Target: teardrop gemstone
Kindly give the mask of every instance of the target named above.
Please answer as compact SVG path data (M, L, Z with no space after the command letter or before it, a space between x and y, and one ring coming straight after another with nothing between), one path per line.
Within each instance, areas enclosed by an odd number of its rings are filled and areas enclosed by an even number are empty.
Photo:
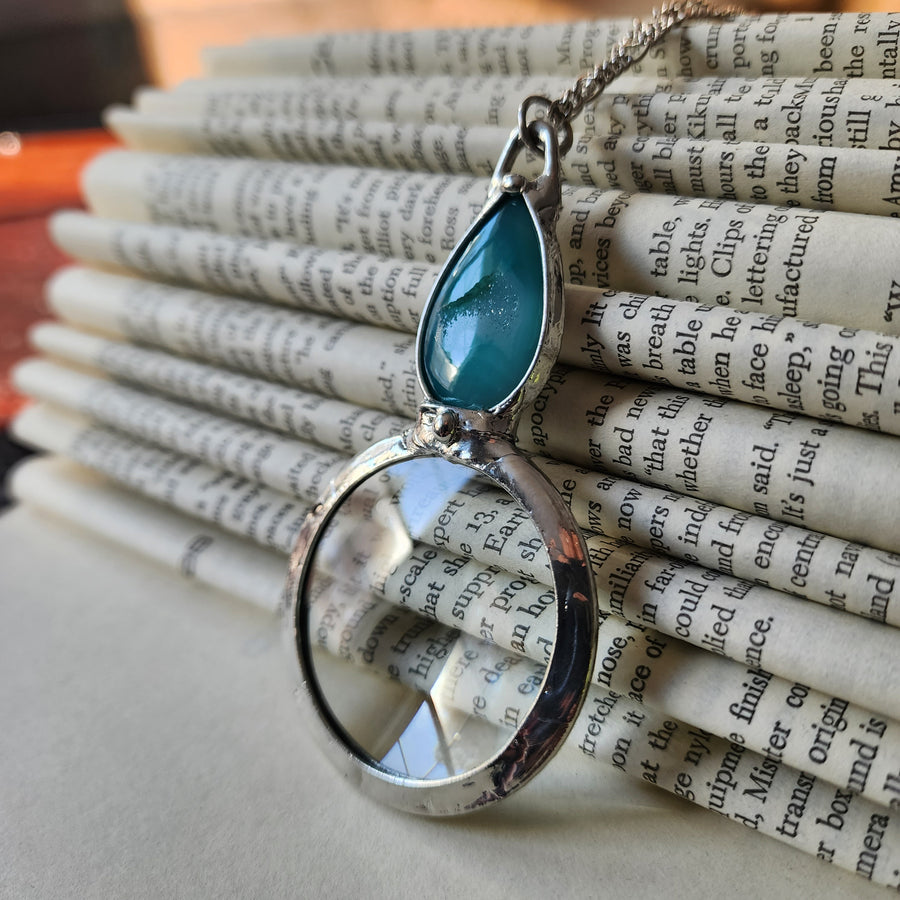
M490 409L509 397L530 370L540 338L544 315L544 281L541 242L525 200L518 194L504 194L478 230L468 235L463 252L457 251L451 268L445 268L425 316L420 357L423 381L432 398L443 404L469 409Z

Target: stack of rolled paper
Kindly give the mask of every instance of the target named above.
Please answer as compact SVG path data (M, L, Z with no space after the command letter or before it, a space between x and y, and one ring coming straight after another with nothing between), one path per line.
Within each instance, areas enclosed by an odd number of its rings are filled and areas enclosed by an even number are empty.
M568 745L578 751L877 882L896 886L900 859L900 494L900 93L897 76L900 17L890 14L767 16L688 25L655 48L578 119L574 146L563 161L564 197L558 232L566 284L566 325L560 364L521 423L519 438L570 504L586 535L602 617L595 682ZM209 53L208 76L166 92L146 90L107 120L129 148L99 156L83 174L88 213L64 212L52 222L55 241L79 261L52 279L47 295L60 320L33 331L38 357L17 369L17 385L37 400L15 424L19 438L52 454L19 467L11 487L24 503L48 508L268 608L277 605L286 559L306 511L348 456L407 426L419 403L412 337L438 268L483 204L489 176L524 96L562 91L626 26L613 21L541 28L287 38ZM417 538L466 562L427 604L429 617L480 634L487 622L501 652L543 661L549 623L539 569L528 573L503 541L464 542L464 515L436 538L437 522Z

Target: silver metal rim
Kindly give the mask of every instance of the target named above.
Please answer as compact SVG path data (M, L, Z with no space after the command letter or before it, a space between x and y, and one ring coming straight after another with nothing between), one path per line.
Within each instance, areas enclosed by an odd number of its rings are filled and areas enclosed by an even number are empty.
M295 692L300 705L310 711L314 734L340 772L369 796L394 807L419 814L442 815L461 813L488 805L518 790L544 767L568 735L581 708L593 670L597 636L597 608L583 538L562 498L541 472L509 442L467 428L450 446L444 443L422 422L415 429L375 445L356 458L332 485L325 499L307 516L292 558L284 605L285 635L297 682ZM522 724L502 750L477 768L456 777L432 781L405 778L386 770L357 751L333 717L318 688L307 647L304 589L318 540L341 500L364 480L389 465L419 457L441 457L484 474L505 490L530 514L548 552L556 597L557 637L538 698Z

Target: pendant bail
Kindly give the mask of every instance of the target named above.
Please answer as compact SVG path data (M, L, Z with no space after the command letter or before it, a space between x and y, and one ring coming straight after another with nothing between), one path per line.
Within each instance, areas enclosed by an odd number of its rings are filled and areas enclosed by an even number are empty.
M564 156L572 146L574 138L571 122L561 109L559 100L552 101L543 95L531 95L521 103L518 113L518 134L527 148L537 155L544 155L546 144L543 134L539 133L538 124L548 125L554 131L559 156ZM543 115L529 121L528 116L533 107L543 110ZM558 140L561 132L562 140Z
M535 120L528 126L537 141L538 150L533 150L523 138L519 128L512 131L499 158L491 180L491 196L504 192L521 193L527 189L539 217L550 225L554 225L558 216L561 193L559 161L564 152L559 143L557 132L545 120ZM543 158L543 171L532 183L512 170L522 150L530 150Z

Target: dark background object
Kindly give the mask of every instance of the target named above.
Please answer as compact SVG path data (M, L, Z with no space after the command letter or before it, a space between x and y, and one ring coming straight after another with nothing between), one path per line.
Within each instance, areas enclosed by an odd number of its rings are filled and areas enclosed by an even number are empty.
M7 493L6 476L9 469L17 462L27 456L33 454L31 450L14 441L7 431L0 431L0 510L8 505L11 501Z
M0 83L5 87L0 94L0 130L27 131L93 127L99 125L101 110L110 103L128 101L134 88L148 80L142 57L137 31L123 0L0 0Z

